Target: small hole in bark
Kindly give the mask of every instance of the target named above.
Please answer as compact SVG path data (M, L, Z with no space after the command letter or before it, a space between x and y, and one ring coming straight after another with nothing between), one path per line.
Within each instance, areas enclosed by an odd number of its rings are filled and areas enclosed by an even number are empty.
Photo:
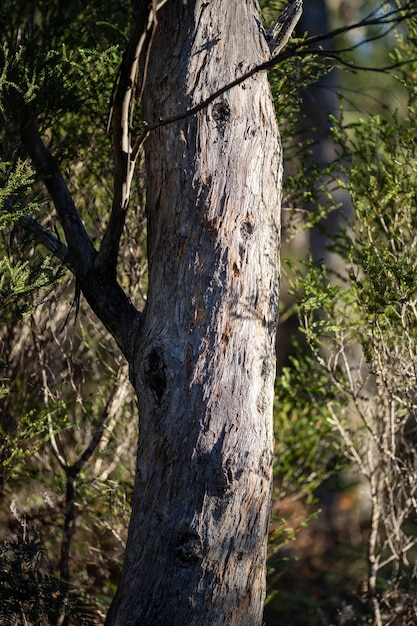
M265 358L262 361L261 372L261 376L263 380L267 379L268 375L269 376L271 369L271 365L269 359Z
M212 111L212 115L213 119L218 123L216 124L222 125L226 124L229 120L230 116L230 109L229 105L226 100L222 100L214 105Z
M183 565L192 565L198 563L202 557L202 544L201 539L197 533L185 533L179 536L175 550L175 554L178 561Z
M253 233L254 229L254 226L248 219L241 224L240 228L240 232L242 239L246 241L246 240L250 238Z

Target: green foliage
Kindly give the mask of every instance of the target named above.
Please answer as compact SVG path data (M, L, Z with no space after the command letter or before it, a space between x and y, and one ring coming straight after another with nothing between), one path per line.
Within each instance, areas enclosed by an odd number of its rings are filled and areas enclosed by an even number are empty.
M303 89L327 75L333 68L313 55L308 55L301 60L292 58L285 60L270 72L269 76L284 153L285 168L284 173L284 193L282 201L283 213L283 241L289 241L303 229L310 229L337 208L327 186L318 184L320 180L333 180L337 163L315 163L312 159L316 139L310 120L304 118L300 112L302 108Z
M50 128L54 124L60 124L72 114L80 118L80 111L84 120L101 120L101 128L106 125L109 106L109 88L114 80L121 57L121 53L116 45L110 46L105 50L90 49L80 46L72 50L65 42L55 49L42 51L38 50L39 42L30 38L21 43L17 49L9 49L5 43L0 55L1 74L0 79L0 110L5 124L9 121L11 112L22 114L24 107L30 106L44 129Z
M13 303L19 305L21 315L28 315L33 309L33 304L26 298L30 294L34 294L40 303L42 295L46 293L55 286L60 272L57 272L56 266L51 261L50 257L46 256L38 255L34 264L28 261L16 261L13 266L11 262L7 257L3 257L0 261L0 299L1 303L0 308L7 308Z
M112 91L127 35L129 3L121 1L105 5L98 2L86 3L77 1L68 6L47 2L37 2L35 9L30 1L24 0L14 7L10 2L3 3L0 10L0 24L4 23L4 41L0 57L0 139L2 143L2 160L8 162L16 161L19 127L27 105L37 119L41 134L47 134L49 146L66 174L74 200L93 238L97 235L103 221L103 212L111 206L112 183L112 170L110 136L106 131L110 110ZM43 210L35 212L38 220L47 215L48 227L61 231L47 204Z
M11 164L4 161L0 161L0 231L4 230L11 222L15 222L19 220L22 214L23 206L27 210L36 210L39 206L31 197L31 193L35 180L34 172L29 162L18 159L15 163Z
M3 238L4 244L4 254L0 259L0 308L5 316L5 321L10 320L11 309L21 315L27 315L32 311L36 301L40 302L60 280L65 273L48 254L41 250L34 252L29 232L25 232L19 224L26 213L30 212L36 214L43 208L44 201L36 198L33 192L35 184L35 177L31 166L26 162L19 159L13 166L0 160L0 234Z
M416 126L411 116L405 120L397 116L392 120L384 120L378 115L357 122L337 131L339 140L345 147L345 158L350 157L350 162L346 167L350 174L346 186L350 194L355 211L355 224L343 231L333 247L347 262L348 276L342 296L347 304L343 321L345 327L348 323L361 339L369 364L378 359L381 346L375 345L377 328L383 331L385 345L400 345L402 336L407 343L415 337L415 319L414 306L416 294L416 258L417 244L415 236L417 221L416 171L414 166L415 138L410 141L410 126Z
M328 402L337 402L337 391L326 369L316 361L306 349L302 352L297 344L288 366L284 367L276 382L275 409L275 424L276 438L274 479L278 497L307 498L308 503L314 500L314 493L318 486L331 475L346 465L343 443L336 437L329 421Z
M35 53L34 41L26 44L21 43L14 51L4 44L0 51L0 79L1 99L0 111L3 123L7 122L13 112L16 121L20 118L15 115L23 115L24 107L30 106L34 110L40 113L47 111L55 115L66 110L70 105L77 106L75 85L71 79L71 68L67 60L56 50L46 51L43 55Z
M349 193L354 214L353 220L345 223L332 241L331 250L341 258L336 271L326 270L319 264L307 263L295 282L295 290L299 297L299 314L307 342L317 362L327 372L335 398L328 397L328 386L320 394L330 412L328 422L344 443L347 455L354 460L358 470L369 483L372 508L371 530L368 541L368 598L372 597L369 614L376 624L387 623L393 613L409 616L415 606L411 590L415 585L415 572L409 564L407 554L416 543L414 486L416 481L415 423L416 417L415 395L417 364L417 291L416 272L417 178L415 164L417 125L415 113L416 91L414 77L417 69L413 44L401 42L393 58L409 61L406 68L397 75L407 92L408 100L402 110L392 111L389 115L371 114L348 122L333 120L333 137L340 147L342 180L338 183ZM363 605L357 623L369 617ZM409 23L410 32L415 32L415 24Z
M0 474L3 480L6 478L14 478L18 475L23 473L28 459L32 457L34 453L38 452L49 439L51 435L61 431L68 427L67 418L64 404L60 403L53 410L32 411L20 418L17 429L10 433L5 430L0 424L0 434L1 438L0 451Z
M41 135L59 163L92 241L101 236L113 200L111 138L107 130L113 87L127 35L130 4L127 0L106 3L77 0L66 5L54 1L6 0L0 4L0 28L3 36L0 56L0 354L1 494L4 502L0 539L9 540L7 509L16 497L25 512L36 520L45 556L41 567L23 581L26 623L55 623L52 613L64 604L68 607L64 623L92 623L91 612L84 612L81 595L51 574L58 570L63 518L65 514L65 473L61 468L76 462L105 422L105 433L92 458L77 478L76 526L70 566L71 579L81 588L90 590L106 610L117 580L129 514L126 502L133 480L135 421L131 416L127 376L117 379L120 355L107 334L85 310L82 301L79 319L73 302L75 286L63 265L37 246L36 232L28 227L32 218L60 239L65 240L50 200L28 161L23 160L18 130L27 106L37 117ZM140 298L140 281L144 272L139 261L144 258L143 203L134 195L135 208L129 213L129 253L132 265L122 278L125 287ZM8 605L10 623L23 623L24 618ZM10 572L10 550L5 557L5 572ZM127 254L123 241L121 255Z
M335 208L331 195L322 189L323 181L347 192L352 204L353 216L343 222L335 237L328 236L332 265L326 267L322 261L314 263L309 256L298 263L289 263L291 274L287 275L304 335L277 382L276 430L277 438L276 488L282 499L293 478L300 488L294 491L311 497L322 476L332 474L332 462L356 469L369 484L372 509L372 529L367 546L368 558L361 552L360 574L349 590L343 576L332 593L347 597L360 578L367 578L368 594L339 608L337 618L328 618L330 623L370 623L389 624L395 615L405 623L412 623L415 616L415 570L412 565L416 543L414 493L416 460L415 441L416 406L417 300L416 261L417 180L415 163L417 128L417 103L415 47L417 40L415 19L407 22L408 34L396 34L396 47L389 60L382 54L373 58L374 64L405 63L385 80L369 82L369 73L355 74L351 92L342 101L342 119L332 118L332 138L337 149L338 160L322 173L319 167L310 167L308 160L313 145L305 145L307 159L295 154L295 168L290 158L290 174L287 178L289 200L284 196L285 205L300 210L308 204L317 204L315 216L328 213ZM394 101L385 94L382 106L374 95L385 85L392 85L394 73L397 81L395 92L397 109L387 107ZM351 110L351 93L366 82L358 107L377 110L359 114ZM275 540L280 549L294 537L285 525L278 525ZM327 623L324 613L317 617L317 604L307 617L300 617L300 623ZM274 559L279 559L280 551L272 557L272 585L274 577L292 569L280 563L273 568ZM282 605L294 601L299 609L300 597L281 595ZM355 61L364 66L373 60L359 55ZM288 110L297 106L296 95ZM293 137L290 150L298 144ZM277 93L286 88L278 83ZM378 34L374 27L368 34Z

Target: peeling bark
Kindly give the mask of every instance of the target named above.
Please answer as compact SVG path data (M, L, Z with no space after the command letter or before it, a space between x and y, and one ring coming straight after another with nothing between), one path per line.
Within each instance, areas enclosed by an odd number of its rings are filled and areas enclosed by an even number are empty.
M263 611L267 533L270 513L273 443L272 420L273 386L275 374L275 337L278 313L279 239L281 176L281 149L267 77L265 71L236 86L197 114L152 131L146 142L149 291L131 370L139 404L139 445L131 522L121 582L107 619L106 625L261 625ZM158 14L158 26L149 59L148 76L143 95L143 115L149 125L196 104L265 58L269 50L255 20L256 6L252 1L225 0L168 2Z

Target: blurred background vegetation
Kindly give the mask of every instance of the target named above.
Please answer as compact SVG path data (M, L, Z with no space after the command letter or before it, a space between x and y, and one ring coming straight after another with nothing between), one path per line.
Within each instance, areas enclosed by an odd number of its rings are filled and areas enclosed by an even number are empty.
M416 262L416 121L417 31L415 16L392 24L396 3L308 0L289 55L269 72L284 149L285 177L283 204L283 266L275 409L276 450L273 513L270 534L269 583L264 623L300 626L327 624L417 624L415 555L417 500L416 416L417 336ZM137 441L136 407L125 364L116 346L79 295L78 286L63 264L42 249L40 226L64 238L52 206L19 144L19 101L29 104L37 113L42 132L60 163L90 236L98 239L107 220L112 194L111 141L107 129L112 90L129 32L130 3L74 0L69 6L53 1L4 0L0 8L0 31L4 34L0 55L0 579L0 624L101 624L117 584L126 538ZM119 279L139 309L145 304L147 275L143 164L140 160L120 254ZM260 4L266 29L282 8L282 2L265 0ZM326 39L320 36L337 29L340 33Z

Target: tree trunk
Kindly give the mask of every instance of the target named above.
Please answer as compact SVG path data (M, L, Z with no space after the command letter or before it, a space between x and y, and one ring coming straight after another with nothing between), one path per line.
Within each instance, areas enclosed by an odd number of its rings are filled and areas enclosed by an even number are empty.
M306 128L299 139L309 149L310 156L306 155L306 164L308 168L313 167L323 168L335 161L341 161L337 146L331 137L331 128L333 124L329 114L338 117L340 110L340 105L338 93L340 84L338 70L333 69L302 90L301 107L301 117ZM328 266L338 270L337 264L341 262L337 256L329 251L330 238L340 229L340 219L348 217L351 213L350 200L347 192L341 187L336 188L332 181L324 177L318 178L313 176L314 184L312 190L318 201L321 197L324 204L328 203L327 193L331 190L332 195L335 205L339 205L339 209L333 211L314 228L310 230L309 247L314 261L321 262L325 261ZM309 0L305 5L303 12L297 26L297 34L301 37L307 32L309 36L319 35L330 32L329 15L329 0ZM334 50L334 41L329 39L322 44L324 49L330 51ZM309 203L307 207L311 212L318 213L317 201ZM307 178L311 172L306 171Z
M152 131L146 142L149 292L131 371L139 403L139 442L132 514L121 581L107 619L106 625L261 625L263 609L267 536L270 509L273 445L272 412L275 365L274 350L278 308L280 196L281 190L281 149L266 72L262 72L236 86L193 115ZM158 26L149 57L143 101L143 118L151 125L197 104L265 58L269 51L255 19L256 3L250 0L174 1L169 1L158 14Z

